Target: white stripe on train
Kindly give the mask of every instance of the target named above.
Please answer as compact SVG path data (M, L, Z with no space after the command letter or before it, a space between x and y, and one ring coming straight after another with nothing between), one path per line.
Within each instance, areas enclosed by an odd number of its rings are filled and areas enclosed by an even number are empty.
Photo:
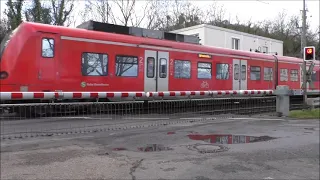
M138 47L152 49L166 51L172 51L189 53L200 54L209 54L213 56L231 57L234 58L248 59L261 61L265 61L274 62L275 60L264 59L254 58L249 58L245 56L228 55L215 53L211 53L198 51L187 50L172 48L167 47L163 47L147 45L141 45L128 43L118 42L108 41L102 40L98 40L85 38L81 38L66 36L61 36L61 39L66 40L76 41L85 42L97 43L102 44L106 44L123 46L134 47ZM300 64L302 63L296 62L290 62L280 61L281 63L296 64Z

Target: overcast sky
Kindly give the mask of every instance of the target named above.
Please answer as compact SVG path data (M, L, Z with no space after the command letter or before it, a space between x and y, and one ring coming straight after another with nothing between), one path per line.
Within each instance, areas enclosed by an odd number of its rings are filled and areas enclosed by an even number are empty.
M235 20L236 14L241 21L247 21L251 19L253 22L257 21L273 19L276 15L284 10L289 16L294 15L301 14L300 10L302 10L303 0L294 0L282 1L276 0L272 1L254 0L249 0L245 1L241 0L237 1L225 0L216 1L218 5L222 5L226 10L226 17L230 17ZM320 5L319 0L306 0L306 6L308 10L307 17L308 21L311 22L311 27L314 31L319 27L320 21ZM205 8L214 1L210 0L201 0L192 2L201 8ZM84 0L78 0L77 10L82 9L84 2ZM1 16L5 6L6 0L1 0ZM81 19L79 18L76 25L81 24ZM144 2L142 0L139 4Z
M267 19L273 19L276 15L284 10L288 15L298 15L302 13L299 11L303 9L303 0L295 0L281 1L277 0L271 1L259 1L255 0L241 1L243 0L236 1L232 1L226 0L224 1L218 1L219 4L223 4L227 10L230 15L234 17L238 15L239 19L243 20L247 20L252 19L252 21L257 21ZM308 10L307 15L307 20L311 22L312 29L316 30L320 23L319 15L320 17L320 5L319 0L306 0L306 6ZM208 1L202 1L201 4L204 3L203 8Z

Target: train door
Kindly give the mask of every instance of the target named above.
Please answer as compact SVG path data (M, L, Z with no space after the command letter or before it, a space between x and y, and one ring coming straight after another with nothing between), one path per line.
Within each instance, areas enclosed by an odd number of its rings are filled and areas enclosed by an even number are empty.
M233 62L233 90L246 90L247 88L247 60L242 60L234 59Z
M58 64L56 61L58 58L57 44L59 39L57 34L47 33L41 33L43 32L39 33L39 38L38 42L40 43L40 48L38 48L41 52L37 53L40 58L39 57L39 62L38 79L44 84L42 85L48 84L52 84L56 80L57 72L57 68L56 64Z
M156 91L168 91L168 65L169 53L167 52L158 51L146 50L145 53L145 59L144 80L144 88L145 92Z

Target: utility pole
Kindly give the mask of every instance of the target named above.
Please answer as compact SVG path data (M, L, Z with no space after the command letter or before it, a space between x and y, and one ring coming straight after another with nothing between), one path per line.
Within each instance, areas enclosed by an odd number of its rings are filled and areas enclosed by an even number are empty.
M306 13L305 4L305 0L303 0L302 20L302 26L301 43L301 56L303 60L304 47L306 46ZM306 75L307 70L306 61L303 61L303 79L303 99L305 107L307 107L307 73Z

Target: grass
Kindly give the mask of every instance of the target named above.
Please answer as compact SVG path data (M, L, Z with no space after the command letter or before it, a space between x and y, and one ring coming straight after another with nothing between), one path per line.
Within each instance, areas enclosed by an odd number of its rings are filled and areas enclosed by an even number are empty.
M320 108L315 108L317 109L307 110L295 110L290 112L289 117L293 118L306 119L320 119Z

